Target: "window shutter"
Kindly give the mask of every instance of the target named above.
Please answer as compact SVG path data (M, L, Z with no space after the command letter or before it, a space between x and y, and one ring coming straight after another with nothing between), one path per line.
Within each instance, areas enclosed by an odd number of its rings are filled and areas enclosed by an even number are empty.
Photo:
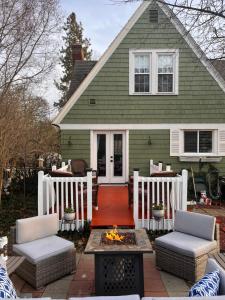
M180 154L180 146L181 142L180 135L180 130L176 129L174 130L170 130L170 156L179 156Z
M218 133L218 155L225 156L225 130L219 130Z

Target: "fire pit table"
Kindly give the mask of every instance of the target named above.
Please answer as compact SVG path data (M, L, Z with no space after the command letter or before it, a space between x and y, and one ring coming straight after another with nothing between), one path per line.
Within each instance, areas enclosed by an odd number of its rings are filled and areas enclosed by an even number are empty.
M117 232L122 239L121 241L115 240L110 240L106 237L108 230L104 229L96 229L91 232L87 245L84 252L86 254L94 254L95 260L95 292L97 296L113 295L120 295L139 294L142 298L144 294L143 257L143 253L152 253L153 250L145 230L143 229L136 230L130 229L121 229Z

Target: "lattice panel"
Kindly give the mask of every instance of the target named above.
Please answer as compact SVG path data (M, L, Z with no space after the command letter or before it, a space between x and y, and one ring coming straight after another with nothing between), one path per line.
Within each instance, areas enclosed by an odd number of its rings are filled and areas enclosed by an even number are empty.
M98 268L97 274L99 275L95 278L101 277L101 280L99 280L99 284L100 294L105 295L118 295L136 293L140 290L139 277L140 272L139 255L101 255L97 268Z

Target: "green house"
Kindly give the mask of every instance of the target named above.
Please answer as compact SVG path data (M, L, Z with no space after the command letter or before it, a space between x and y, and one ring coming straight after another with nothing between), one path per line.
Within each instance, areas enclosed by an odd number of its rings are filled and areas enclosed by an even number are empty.
M74 159L85 159L93 169L98 169L100 183L126 183L134 168L139 168L142 175L149 175L149 160L162 161L166 164L171 164L173 170L177 171L191 166L197 170L200 161L206 164L212 164L221 171L225 173L225 73L225 61L211 61L207 59L193 39L185 30L183 26L167 5L150 1L144 1L137 10L100 59L96 62L82 61L82 56L75 61L74 77L71 83L71 97L56 117L53 123L58 125L61 130L61 146L63 160Z

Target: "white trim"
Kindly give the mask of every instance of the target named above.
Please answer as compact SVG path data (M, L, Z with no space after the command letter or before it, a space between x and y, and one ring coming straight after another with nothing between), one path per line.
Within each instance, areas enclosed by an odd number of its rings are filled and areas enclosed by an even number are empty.
M188 34L188 32L180 21L168 6L162 3L157 3L158 5L166 15L171 21L171 22L187 43L201 62L205 67L211 75L217 82L221 89L225 92L225 81L218 71L215 68L207 58L205 54L197 44L193 38L189 32Z
M83 81L78 88L71 97L68 102L67 102L53 121L53 124L60 124L60 123L63 119L86 89L91 82L102 68L107 61L122 41L126 36L130 30L134 25L147 8L150 4L151 4L152 0L148 1L144 1L138 8L114 40L110 45L108 48L91 71Z
M179 49L172 49L169 48L165 49L129 49L129 95L165 95L163 96L172 95L178 95L179 73ZM173 92L158 92L158 54L167 54L173 56ZM149 92L135 92L134 76L135 74L134 70L135 66L135 54L148 54L150 61L149 63L150 67L149 78L150 76L149 88Z
M188 130L189 129L200 129L198 130L204 129L206 130L221 129L225 130L225 123L220 124L212 123L213 124L205 123L196 123L188 124L190 123L185 123L179 124L181 123L173 124L166 123L162 123L160 124L59 124L61 130L152 130L163 129L167 130L174 129L180 129L180 130L184 129Z
M92 148L94 144L94 133L92 129L90 132L90 167L95 170L95 166L94 157L93 155L94 151L92 151Z

